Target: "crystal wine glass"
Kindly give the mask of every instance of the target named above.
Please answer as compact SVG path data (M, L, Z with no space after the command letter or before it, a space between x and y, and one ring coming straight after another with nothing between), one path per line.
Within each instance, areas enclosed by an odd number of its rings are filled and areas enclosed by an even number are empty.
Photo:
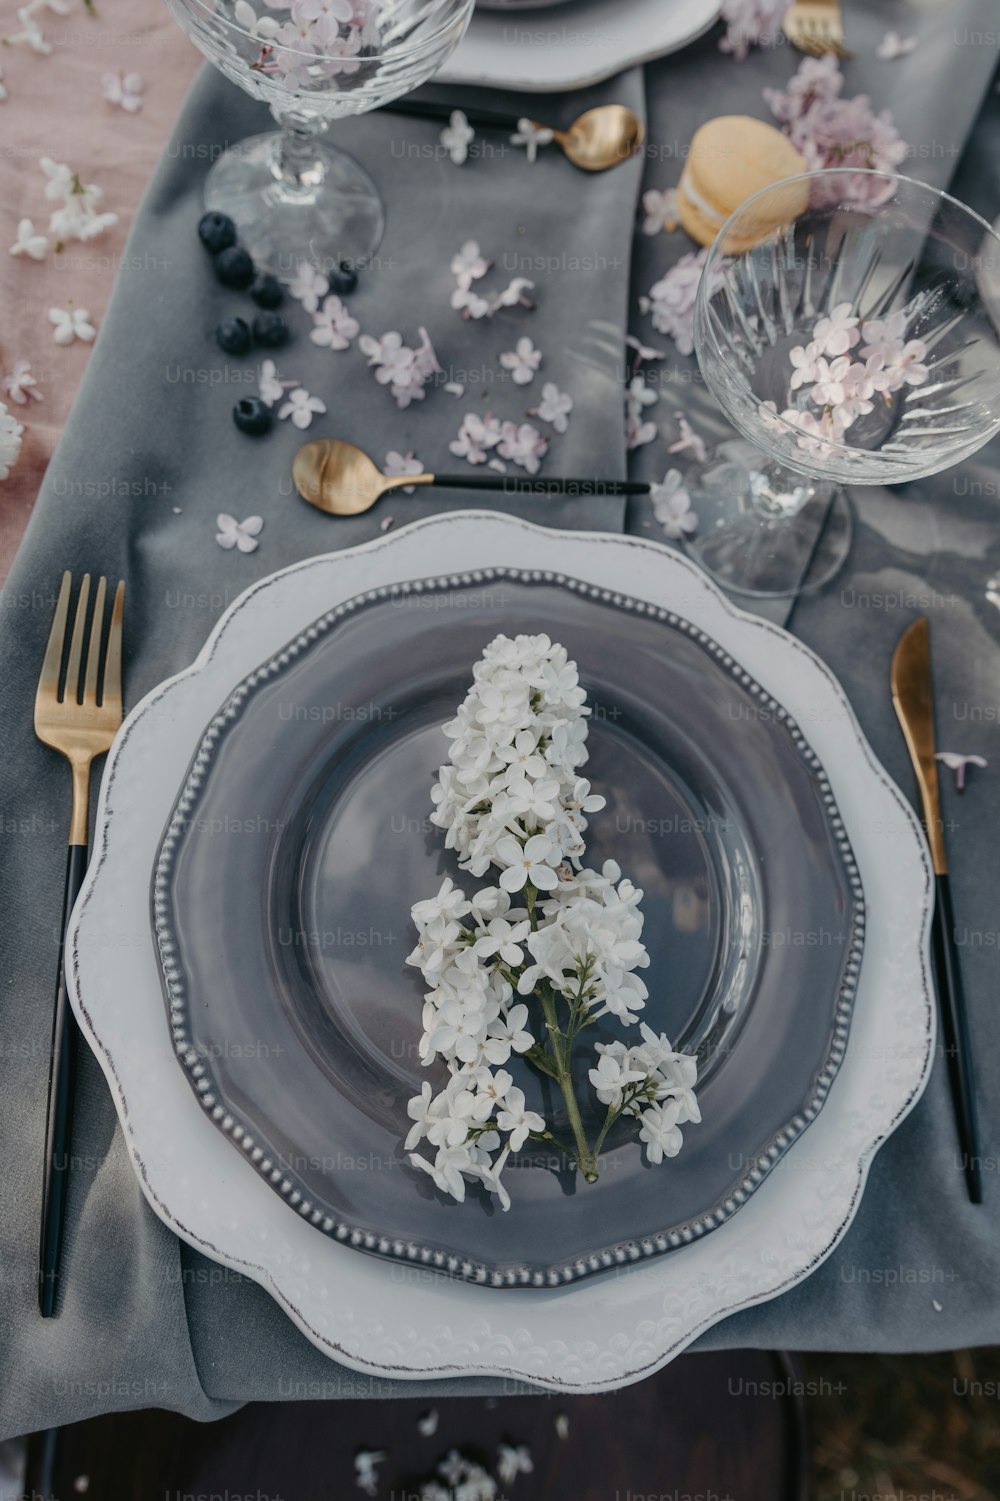
M241 240L259 266L288 279L305 259L323 270L343 262L356 266L373 256L384 230L384 208L376 185L359 163L324 139L330 120L374 109L416 88L441 68L464 34L476 0L165 0L173 16L209 60L247 92L267 103L282 130L250 137L222 154L206 177L205 207L225 212L236 222Z
M688 548L717 580L730 590L756 596L791 596L833 577L849 551L852 527L850 506L841 485L895 485L937 472L968 457L1000 429L1000 348L997 301L986 292L1000 277L1000 239L990 225L956 199L914 180L880 172L829 169L782 181L751 197L721 228L704 265L695 311L695 342L701 373L726 416L746 439L723 443L685 478L700 525ZM803 184L809 189L807 210L801 212Z

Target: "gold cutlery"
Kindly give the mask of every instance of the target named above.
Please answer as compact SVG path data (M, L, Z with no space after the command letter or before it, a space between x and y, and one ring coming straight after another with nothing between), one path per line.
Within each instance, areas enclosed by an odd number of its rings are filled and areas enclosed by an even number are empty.
M797 49L813 56L832 53L841 59L848 59L854 56L844 45L844 30L839 0L795 0L784 16L783 27L785 35Z
M68 1175L68 1148L72 1126L76 1037L64 976L64 946L67 921L83 882L88 859L90 770L94 759L108 750L122 721L121 667L124 582L117 585L103 652L106 578L99 578L91 618L85 669L81 672L90 598L90 574L83 577L74 617L64 674L63 667L73 575L67 571L63 577L35 698L34 723L36 737L68 759L72 774L72 804L50 1060L39 1261L39 1304L42 1317L54 1316Z
M578 117L564 130L548 127L535 120L527 121L533 129L552 129L552 138L572 163L583 171L600 172L614 167L638 151L645 138L645 128L642 121L626 106L611 104L592 108ZM448 122L453 112L452 106L407 98L384 107L387 111ZM462 111L471 126L499 129L513 133L519 129L520 119L490 110L470 108Z
M934 961L950 1081L968 1194L972 1203L982 1203L981 1157L978 1144L973 1072L961 978L954 936L955 927L941 813L935 748L934 707L928 619L919 617L901 637L892 659L891 682L893 704L904 734L918 784L923 821L929 843L936 891L933 931Z
M575 495L622 496L650 493L651 485L645 482L605 479L521 478L493 473L483 475L413 474L386 476L363 451L345 442L323 438L306 444L298 452L293 462L293 480L301 498L325 513L340 516L357 515L370 509L385 492L411 486L485 490L516 495Z

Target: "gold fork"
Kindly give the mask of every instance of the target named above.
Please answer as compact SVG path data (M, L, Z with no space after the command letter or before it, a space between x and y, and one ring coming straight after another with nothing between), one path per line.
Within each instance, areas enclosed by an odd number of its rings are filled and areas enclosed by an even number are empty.
M42 1317L54 1316L68 1172L67 1152L72 1124L76 1042L64 974L64 941L69 916L82 885L88 860L90 771L94 759L108 750L122 721L121 667L124 581L117 586L102 660L107 580L101 576L96 589L84 675L81 669L90 595L90 574L83 577L75 611L65 675L62 671L73 577L67 570L63 576L35 698L34 726L37 737L69 760L72 773L72 805L50 1061L39 1261L39 1304Z
M849 59L854 55L844 47L844 31L839 0L795 0L784 17L783 28L785 35L799 50L814 56L832 53L841 59Z

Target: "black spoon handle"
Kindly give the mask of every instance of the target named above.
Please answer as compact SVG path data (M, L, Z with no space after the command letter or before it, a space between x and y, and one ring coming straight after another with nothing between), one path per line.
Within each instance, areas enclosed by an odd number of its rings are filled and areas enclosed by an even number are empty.
M475 107L462 107L422 100L402 99L381 107L382 111L448 122L455 108L460 108L469 123L475 127L493 128L515 132L518 127L518 118L501 112Z
M437 474L433 475L433 485L438 487L495 491L513 495L606 496L611 497L649 494L652 487L648 482L596 478L578 479L556 478L521 478L493 473L488 475L459 475Z

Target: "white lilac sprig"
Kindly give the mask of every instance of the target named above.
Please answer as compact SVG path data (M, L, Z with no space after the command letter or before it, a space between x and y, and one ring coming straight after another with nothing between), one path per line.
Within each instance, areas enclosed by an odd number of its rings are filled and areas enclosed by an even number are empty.
M870 171L893 175L907 156L908 149L894 125L890 111L873 112L866 94L843 100L840 96L844 81L836 56L829 53L818 59L806 57L784 91L764 88L764 98L792 143L805 158L810 171L826 168L863 169L848 178L841 177L831 182L816 181L810 199L814 207L845 197L857 205L877 206L892 194L892 184L866 174Z
M764 404L786 424L799 430L798 446L817 456L826 456L832 444L840 444L857 419L871 414L877 400L889 407L898 391L925 383L930 372L924 361L928 350L924 340L907 338L908 315L902 309L877 319L862 320L847 301L836 305L814 324L809 342L790 349L789 405L778 415L775 403ZM792 406L792 400L809 403L805 406Z
M788 8L787 0L724 0L719 19L726 24L726 31L719 43L719 51L732 54L738 62L745 59L751 46L771 47L783 39L782 22Z
M84 184L77 173L70 166L47 157L41 157L39 163L46 178L45 197L59 205L50 212L49 233L56 238L55 250L59 251L66 240L90 241L118 223L118 214L98 209L103 199L103 190L96 184Z
M399 332L391 331L379 338L364 334L359 338L359 348L368 358L368 364L375 369L376 381L388 386L399 408L404 409L413 401L425 399L425 386L443 372L426 330L422 327L418 330L420 341L416 347L405 346Z
M641 893L611 860L599 872L585 866L587 816L605 806L585 777L588 708L575 663L545 635L493 639L473 670L473 686L444 731L452 745L432 793L434 822L463 869L477 881L492 873L496 882L468 895L446 877L435 897L416 903L411 910L419 941L408 958L425 980L420 1056L425 1066L440 1070L441 1088L426 1081L407 1107L413 1125L404 1143L412 1164L461 1202L469 1182L479 1182L507 1210L511 1200L501 1176L510 1156L530 1140L547 1142L575 1162L586 1181L596 1181L601 1150L610 1128L622 1117L634 1118L650 1162L677 1154L683 1122L700 1120L695 1094L697 1060L675 1052L667 1039L641 1023L638 1041L596 1043L588 1081L606 1114L593 1142L587 1136L571 1070L575 1045L586 1029L605 1017L628 1029L637 1023L649 992L636 972L649 964L642 934ZM563 1096L572 1141L560 1141L514 1080L510 1067L519 1058L555 1083Z
M651 288L648 296L640 298L640 311L649 315L657 331L671 337L681 355L690 355L694 348L694 310L698 290L708 253L707 248L698 252L686 254ZM709 296L721 286L729 263L725 258L719 258L713 264L708 291Z

